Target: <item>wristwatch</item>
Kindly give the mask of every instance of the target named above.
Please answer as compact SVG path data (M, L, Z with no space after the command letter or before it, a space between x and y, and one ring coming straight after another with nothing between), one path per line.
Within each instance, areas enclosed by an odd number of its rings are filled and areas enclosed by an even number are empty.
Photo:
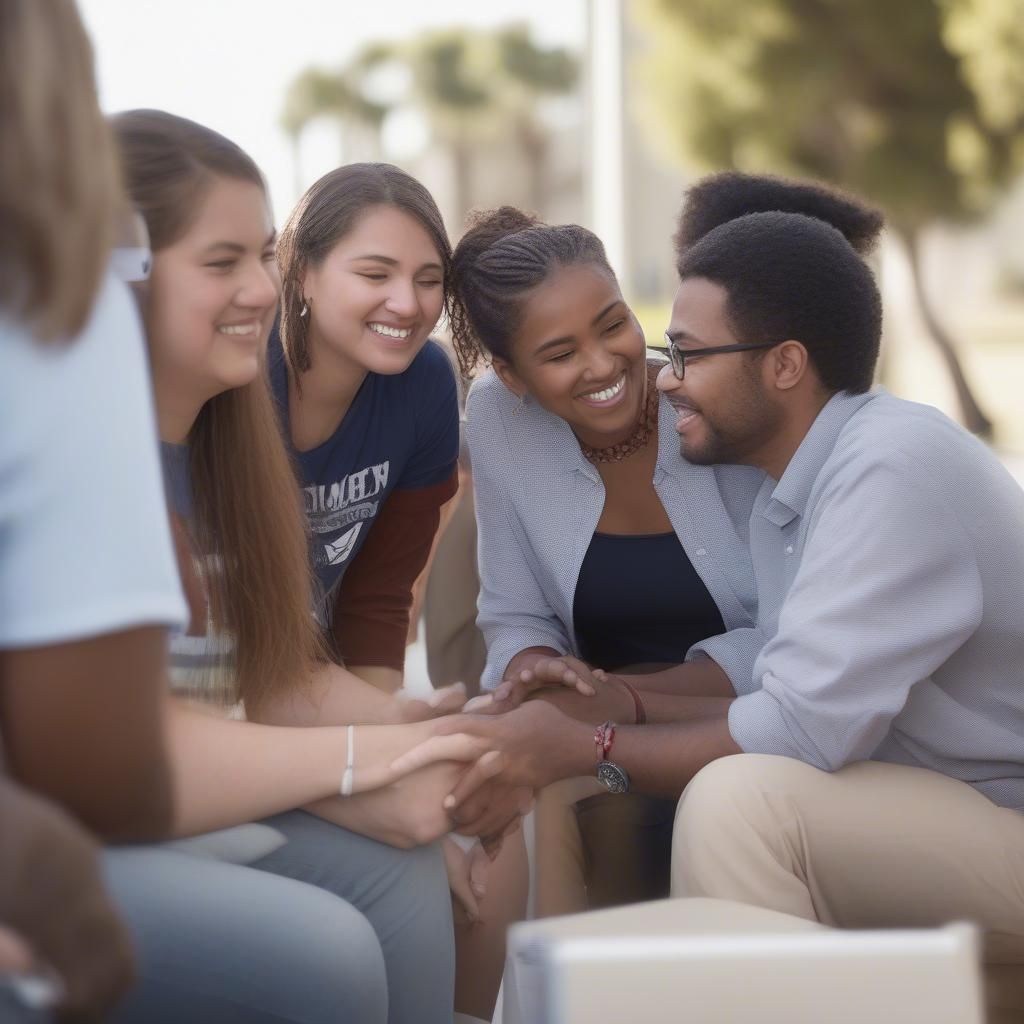
M628 774L620 765L608 760L603 760L598 763L597 770L597 779L607 788L610 793L619 794L628 792L630 782Z
M605 722L598 726L595 732L594 738L598 759L596 777L611 793L618 794L629 792L629 777L624 768L609 759L609 755L614 741L616 730L615 724L611 722Z

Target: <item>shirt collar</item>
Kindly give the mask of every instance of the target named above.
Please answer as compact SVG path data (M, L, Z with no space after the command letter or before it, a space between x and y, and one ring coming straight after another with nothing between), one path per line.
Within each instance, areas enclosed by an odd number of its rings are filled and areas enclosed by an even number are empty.
M768 520L781 529L795 519L804 515L811 490L821 470L832 454L840 434L850 419L869 401L876 397L878 392L855 394L844 391L833 395L819 413L786 468L761 513Z

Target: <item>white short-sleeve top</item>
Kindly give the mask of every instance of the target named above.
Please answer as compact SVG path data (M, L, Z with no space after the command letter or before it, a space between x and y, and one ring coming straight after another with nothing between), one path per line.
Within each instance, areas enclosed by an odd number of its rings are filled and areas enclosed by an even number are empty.
M169 527L157 446L157 434L144 342L136 310L125 285L107 275L90 318L80 336L68 342L37 343L24 325L0 313L0 647L15 648L76 640L145 624L183 625L187 618Z

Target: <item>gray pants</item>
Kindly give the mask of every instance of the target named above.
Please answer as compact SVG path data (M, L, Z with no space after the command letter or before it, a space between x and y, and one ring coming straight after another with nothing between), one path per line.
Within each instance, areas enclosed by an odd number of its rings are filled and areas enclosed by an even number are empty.
M453 1008L454 950L450 898L440 851L434 846L404 852L347 831L299 810L264 820L287 840L270 854L247 865L221 862L162 847L139 847L108 851L105 856L109 887L136 937L141 981L110 1020L112 1024L224 1024L298 1022L305 1024L451 1024Z

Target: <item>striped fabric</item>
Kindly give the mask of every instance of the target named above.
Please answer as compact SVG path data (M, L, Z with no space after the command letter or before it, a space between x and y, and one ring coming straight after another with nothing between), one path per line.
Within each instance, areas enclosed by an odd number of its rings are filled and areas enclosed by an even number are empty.
M482 686L495 687L512 657L527 647L546 646L567 654L579 654L573 631L572 607L580 568L603 509L604 489L598 472L584 457L568 424L528 400L523 404L490 371L473 385L466 405L479 537L480 591L478 624L489 648ZM751 505L765 475L747 467L699 467L681 459L674 412L663 398L659 410L659 451L653 483L681 543L717 605L728 630L751 625L756 611L755 585L746 537Z

